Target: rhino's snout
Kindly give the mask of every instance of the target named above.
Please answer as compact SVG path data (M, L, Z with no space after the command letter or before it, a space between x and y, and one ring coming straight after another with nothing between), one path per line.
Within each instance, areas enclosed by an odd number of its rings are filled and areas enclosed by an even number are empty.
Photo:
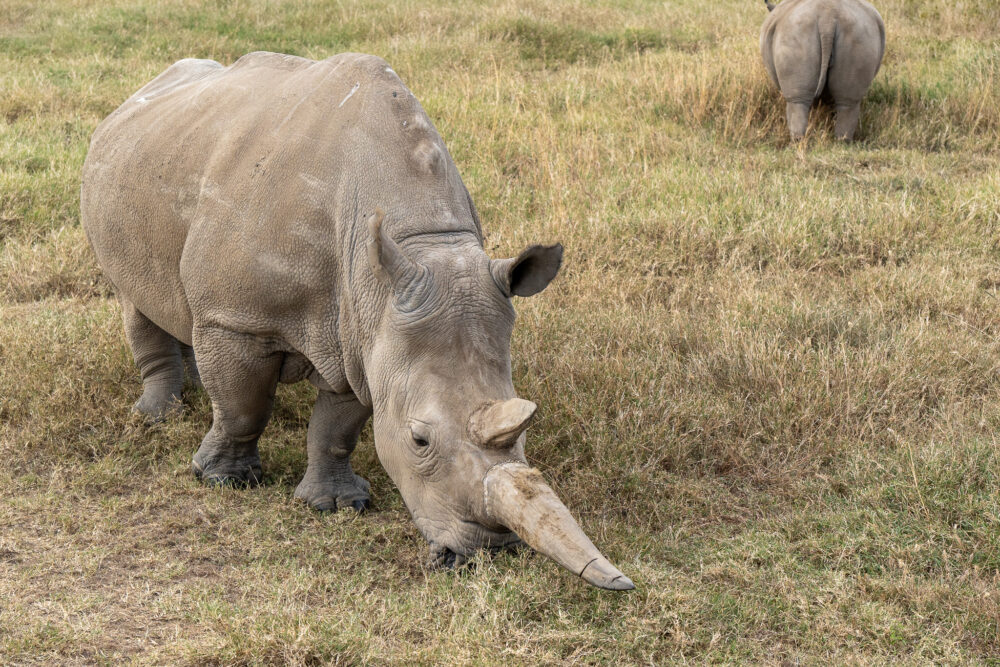
M417 520L426 526L424 533L430 543L429 563L433 566L451 568L462 566L473 552L482 549L498 551L515 547L522 541L596 587L612 590L629 590L634 588L633 582L605 558L581 529L565 506L545 482L540 472L526 464L515 446L536 412L536 404L522 399L514 398L489 402L472 412L466 429L472 445L488 460L494 460L483 472L482 480L471 487L474 497L468 498L474 519L444 526L439 522Z

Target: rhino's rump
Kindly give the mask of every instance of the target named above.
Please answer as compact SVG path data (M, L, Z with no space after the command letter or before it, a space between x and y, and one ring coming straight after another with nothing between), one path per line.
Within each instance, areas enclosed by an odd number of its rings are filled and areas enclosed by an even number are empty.
M776 6L762 26L760 45L764 64L772 81L780 88L784 97L790 101L808 103L826 91L838 102L853 103L861 99L878 70L884 48L884 28L876 11L866 2L854 0L786 0Z

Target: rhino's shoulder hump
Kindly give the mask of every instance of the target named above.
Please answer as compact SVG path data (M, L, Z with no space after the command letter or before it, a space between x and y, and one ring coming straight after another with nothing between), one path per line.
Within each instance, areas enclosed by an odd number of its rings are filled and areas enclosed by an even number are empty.
M391 70L386 60L376 55L352 52L348 52L332 56L324 61L333 64L343 64L359 71L365 71L372 75L378 75L387 69Z
M357 83L369 88L372 84L399 88L401 83L394 71L384 59L378 56L359 53L341 53L319 61L309 74L310 81L309 85L320 87L326 86L337 87L343 82Z
M341 53L319 61L315 61L295 56L265 52L254 52L241 57L220 74L220 80L259 89L263 98L273 99L285 95L308 95L318 101L331 94L338 101L342 99L341 89L346 85L370 88L373 84L387 86L401 83L387 62L380 57L361 53Z

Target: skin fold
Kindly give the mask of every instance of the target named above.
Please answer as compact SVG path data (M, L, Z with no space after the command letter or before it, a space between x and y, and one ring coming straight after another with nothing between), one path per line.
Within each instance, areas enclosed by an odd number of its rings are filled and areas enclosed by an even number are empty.
M369 506L369 484L352 470L349 459L363 425L373 416L376 452L430 546L431 562L453 566L480 548L504 548L523 540L549 555L572 548L575 558L557 560L594 584L618 590L633 585L598 554L567 513L558 515L566 530L543 534L521 520L527 506L509 502L514 482L545 484L523 472L525 432L536 406L516 397L511 379L510 338L514 322L513 296L529 297L545 288L560 269L562 246L531 246L515 258L494 260L485 255L479 217L445 145L417 100L382 58L346 53L318 62L282 54L250 53L227 67L207 60L181 60L137 92L96 128L84 167L81 200L82 222L97 258L121 301L128 340L143 378L144 391L134 409L157 420L177 408L185 371L199 376L212 402L213 423L191 462L195 474L207 483L253 485L263 478L257 442L270 417L277 383L308 380L320 390L307 431L308 468L294 495L320 510ZM488 476L501 465L516 465L518 475ZM524 523L526 534L518 536L509 526ZM490 512L488 487L497 498Z
M872 5L862 0L786 0L776 5L767 4L770 12L762 27L760 41L762 58L771 80L780 90L786 101L786 112L790 135L794 141L805 136L810 108L815 100L821 97L831 100L836 112L835 137L848 141L852 140L859 122L861 102L879 69L885 50L885 29L881 17Z

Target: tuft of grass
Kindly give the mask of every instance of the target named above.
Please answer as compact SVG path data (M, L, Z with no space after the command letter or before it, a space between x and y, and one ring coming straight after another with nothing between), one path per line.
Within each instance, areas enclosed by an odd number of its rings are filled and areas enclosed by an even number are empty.
M760 65L756 36L767 11L757 2L442 3L438 2L197 2L0 0L0 460L0 662L136 664L658 664L676 662L977 663L1000 655L1000 459L1000 191L997 4L988 0L878 2L888 30L887 58L863 106L861 141L849 147L833 142L829 112L817 108L807 141L788 146L783 104ZM512 360L517 391L541 406L526 451L602 550L638 584L629 596L597 592L531 552L478 557L469 570L451 574L423 569L425 546L375 454L370 429L362 435L354 467L372 482L375 511L362 517L316 515L291 499L306 466L304 438L314 393L308 386L283 386L261 447L267 480L255 491L205 489L190 476L190 457L211 423L208 397L190 390L181 418L148 428L127 413L142 387L121 330L120 311L78 224L79 173L93 128L131 93L178 58L203 56L226 63L259 48L321 58L346 50L376 53L390 60L438 126L482 215L492 256L513 256L529 243L562 241L567 252L561 277L538 297L518 301Z

